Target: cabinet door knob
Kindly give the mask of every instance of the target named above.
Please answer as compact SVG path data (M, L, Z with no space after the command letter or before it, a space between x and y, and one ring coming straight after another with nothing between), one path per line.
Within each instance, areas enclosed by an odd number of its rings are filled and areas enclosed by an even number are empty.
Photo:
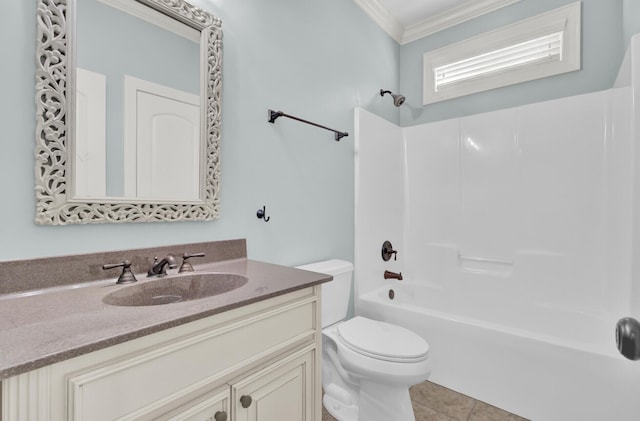
M252 400L251 396L247 395L244 395L240 397L240 401L241 405L243 408L247 408L251 405L252 401Z
M224 411L217 411L214 416L215 421L227 421L227 413Z

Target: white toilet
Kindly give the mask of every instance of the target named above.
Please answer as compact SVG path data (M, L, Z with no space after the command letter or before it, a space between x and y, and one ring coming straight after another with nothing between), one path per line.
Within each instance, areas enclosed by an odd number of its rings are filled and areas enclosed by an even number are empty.
M348 309L353 266L349 261L329 260L297 267L300 269L332 275L335 279L322 285L321 307L323 346L322 350L324 406L329 413L339 421L415 421L408 387L426 380L430 373L428 358L429 347L427 342L415 333L399 326L358 316L345 321Z

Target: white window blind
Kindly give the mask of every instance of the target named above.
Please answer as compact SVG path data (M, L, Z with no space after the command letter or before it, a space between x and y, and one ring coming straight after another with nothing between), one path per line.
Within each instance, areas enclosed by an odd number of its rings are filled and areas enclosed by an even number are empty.
M562 46L563 32L558 32L482 54L463 60L435 68L434 73L436 90L446 85L464 80L485 76L517 67L537 62L552 61L558 61L562 59Z
M436 102L572 71L579 70L581 62L581 1L576 2L469 39L434 50L425 53L423 59L423 104L427 105Z

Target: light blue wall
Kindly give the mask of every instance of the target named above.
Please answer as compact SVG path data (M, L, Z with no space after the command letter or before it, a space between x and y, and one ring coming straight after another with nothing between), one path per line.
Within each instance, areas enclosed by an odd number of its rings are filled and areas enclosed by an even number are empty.
M522 0L514 4L401 47L401 92L408 98L401 111L401 125L408 126L500 109L606 89L613 85L622 59L626 43L623 39L623 0L582 0L582 70L441 102L422 107L422 59L425 52L472 37L573 2L575 0ZM634 2L635 16L626 18L638 24L640 17L638 10L638 0L624 0L630 4Z
M0 72L4 80L0 110L2 129L0 173L5 184L0 209L0 260L36 257L233 238L247 238L250 257L284 264L295 264L331 257L353 259L353 108L358 105L393 122L411 125L608 88L615 78L629 35L640 31L639 0L583 0L583 70L425 107L421 105L422 53L565 4L570 0L527 0L415 42L399 47L350 0L245 0L239 1L193 0L197 4L222 18L224 31L223 117L221 219L205 223L157 223L68 226L37 226L33 223L35 210L34 177L35 88L35 1L5 0L0 15L0 39L12 41L4 43L5 60ZM281 118L274 126L266 122L267 108L279 109L352 133L337 144L330 133ZM402 92L409 99L399 111L377 95L381 87ZM264 204L272 218L268 224L255 218L255 211Z
M155 223L58 226L35 226L34 161L35 108L34 104L36 1L4 0L0 17L0 37L3 41L4 63L0 70L4 82L0 106L2 146L0 157L0 175L5 185L0 208L0 260L46 256L235 238L247 238L249 257L284 264L296 264L333 257L353 260L353 108L361 106L392 121L398 121L397 109L378 95L379 88L399 89L399 46L378 27L351 0L246 0L198 2L223 19L224 38L221 218L213 222ZM351 133L340 142L335 142L331 133L290 120L280 119L273 125L267 122L267 108L279 109ZM267 224L255 217L256 210L266 204L271 219Z

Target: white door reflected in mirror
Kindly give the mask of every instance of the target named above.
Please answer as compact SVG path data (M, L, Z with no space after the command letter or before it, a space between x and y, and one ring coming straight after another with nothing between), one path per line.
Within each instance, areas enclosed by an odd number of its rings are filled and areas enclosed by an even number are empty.
M163 197L170 197L177 200L200 200L201 159L200 146L200 117L199 96L127 76L125 80L125 93L124 192L125 196L143 199Z

